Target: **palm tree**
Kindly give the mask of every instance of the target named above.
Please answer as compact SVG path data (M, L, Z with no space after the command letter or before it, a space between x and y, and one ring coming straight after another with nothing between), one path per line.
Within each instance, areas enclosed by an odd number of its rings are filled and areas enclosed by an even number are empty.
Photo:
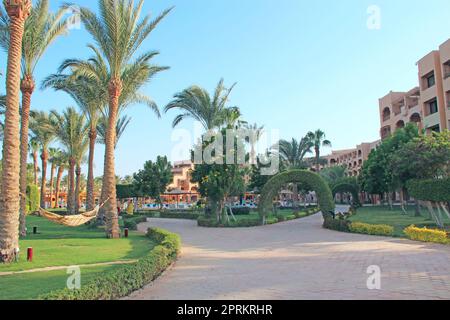
M139 20L144 1L140 0L136 6L133 0L116 1L106 0L99 0L99 16L87 8L80 8L81 19L88 31L94 39L98 47L98 55L103 57L107 62L109 78L108 84L109 104L108 113L109 119L106 139L104 169L103 196L110 199L105 205L106 219L106 232L108 237L113 238L120 237L116 204L116 191L114 150L116 126L119 110L121 96L125 88L124 84L137 77L147 80L160 71L168 69L149 65L150 59L155 56L158 52L149 52L145 53L132 62L133 57L141 46L143 42L161 21L172 9L166 10L153 21L147 15L143 20ZM80 64L79 72L85 76L95 79L98 75L90 68L88 63Z
M37 185L38 185L38 174L39 170L38 163L38 153L40 149L39 141L35 138L37 137L32 137L30 140L29 144L30 146L29 147L31 151L30 154L33 160L34 176L34 184Z
M115 149L117 146L118 142L131 121L131 118L126 116L122 116L124 117L120 117L117 123L116 128L116 139L114 147ZM100 120L97 127L98 137L98 142L105 145L106 143L106 132L108 123L108 119L104 115Z
M25 23L22 48L22 78L20 87L22 94L21 125L20 138L20 192L25 195L27 186L27 169L28 149L29 127L29 119L31 102L31 98L35 88L35 83L33 74L38 63L47 49L58 37L66 32L67 24L63 17L65 12L61 9L55 14L49 12L49 0L37 0L31 10L30 15ZM11 43L8 37L9 31L10 19L0 19L0 45L7 51ZM20 203L20 215L26 215L26 199L22 197ZM5 16L4 11L1 15Z
M49 148L49 160L51 164L51 170L49 188L50 186L50 193L49 191L50 197L50 206L52 209L53 205L53 195L54 179L58 160L62 151L56 148Z
M61 183L63 175L64 172L67 167L68 161L69 161L69 157L67 153L63 151L61 151L59 155L59 156L54 159L54 162L57 166L58 167L56 179L55 194L55 200L56 198L55 204L55 208L57 208L58 207L60 191Z
M174 109L179 109L182 113L176 116L173 122L173 127L175 127L186 118L192 118L201 123L205 130L212 130L222 126L228 126L234 124L240 116L239 110L234 107L227 107L229 96L235 85L231 86L229 89L225 88L223 79L221 79L216 88L212 98L205 89L197 86L192 86L174 95L174 99L165 108L165 112Z
M7 15L3 12L0 13L0 20L3 21L9 19L9 43L7 63L6 94L6 106L3 148L2 171L1 189L2 193L0 201L0 263L10 263L18 257L19 247L19 233L18 235L19 224L20 198L24 195L20 195L19 174L20 176L20 145L19 132L20 114L19 110L20 80L22 49L22 42L24 31L25 22L30 12L31 6L31 0L17 0L15 1L4 1Z
M94 186L94 160L95 146L98 133L97 128L101 115L102 110L105 108L106 102L106 93L102 86L102 84L85 77L76 77L72 75L54 74L45 79L42 86L44 88L52 87L56 90L60 90L69 94L76 102L82 112L86 115L89 125L89 150L88 171L87 194L87 210L91 210L95 207Z
M48 113L43 111L31 111L30 113L31 119L30 124L30 128L36 140L38 141L41 148L41 160L42 164L41 179L41 186L40 205L42 208L46 208L46 188L47 166L48 161L49 157L48 149L51 142L55 139L55 135L53 131L48 126L50 122L50 117Z
M246 129L250 131L250 135L251 136L246 139L247 143L249 143L251 148L250 155L250 164L253 165L257 165L257 157L255 147L256 144L260 139L264 131L264 126L260 126L256 123L252 125L251 125L247 123L245 125Z
M305 137L298 141L293 137L292 141L282 140L279 141L279 153L281 160L283 166L288 169L298 169L304 167L304 162L303 160L306 154L311 152L312 145L308 138ZM298 200L298 184L294 183L293 186L293 195L294 207Z
M332 143L328 140L326 140L326 136L324 132L319 129L314 132L310 132L306 135L311 142L314 148L315 154L315 160L316 172L320 172L320 149L322 146L327 147L331 147Z
M86 121L85 115L77 112L73 107L69 107L61 114L54 110L51 113L51 127L61 144L65 146L69 159L69 186L67 206L67 210L69 214L77 213L79 200L79 188L79 184L75 182L75 172L79 177L78 170L84 155L87 150L89 125Z

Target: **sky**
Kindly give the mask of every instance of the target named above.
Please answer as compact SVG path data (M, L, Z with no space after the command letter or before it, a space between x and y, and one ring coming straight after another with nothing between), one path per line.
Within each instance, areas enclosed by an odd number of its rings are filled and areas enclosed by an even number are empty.
M267 132L277 129L282 139L300 138L310 131L321 128L333 144L333 150L352 148L358 144L378 140L379 133L378 99L391 91L407 91L418 84L416 62L450 37L450 2L446 0L340 0L313 0L146 0L142 13L156 15L166 8L176 6L144 43L140 51L156 50L160 52L153 63L171 68L157 76L142 90L163 109L175 93L195 84L212 91L220 79L224 78L228 86L237 83L231 96L230 105L239 107L246 121L264 126ZM121 176L132 174L142 168L145 161L154 159L159 155L168 155L171 160L181 160L182 155L172 155L177 142L171 124L177 113L172 111L158 119L146 106L135 105L125 111L132 119L116 150L116 173ZM91 54L86 45L93 42L91 36L81 27L60 38L49 48L36 69L35 77L38 84L48 75L55 72L65 58L88 58ZM48 89L36 91L33 96L32 109L61 111L76 104L65 94ZM103 146L96 145L95 175L103 175ZM97 1L81 0L73 2L97 11ZM195 123L187 120L179 127L192 133ZM0 70L6 69L6 55L2 52L0 56ZM51 0L53 10L66 1ZM377 17L374 9L380 12L379 24L373 19ZM0 92L5 91L3 79Z

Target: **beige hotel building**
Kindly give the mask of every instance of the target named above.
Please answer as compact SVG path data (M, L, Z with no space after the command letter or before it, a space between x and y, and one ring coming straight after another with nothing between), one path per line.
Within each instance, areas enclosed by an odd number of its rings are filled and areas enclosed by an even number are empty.
M396 130L403 127L408 123L416 123L420 129L424 129L428 132L435 131L439 132L450 128L450 39L440 46L438 50L432 51L417 62L419 86L405 92L391 92L379 100L379 107L381 128L380 133L382 140L390 135Z

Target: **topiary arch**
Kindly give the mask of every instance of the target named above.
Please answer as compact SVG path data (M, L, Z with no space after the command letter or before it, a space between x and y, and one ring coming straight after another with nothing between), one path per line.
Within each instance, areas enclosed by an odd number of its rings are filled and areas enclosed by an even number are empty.
M316 192L320 208L325 218L329 213L330 211L334 211L335 207L331 190L325 180L317 174L313 172L304 170L291 170L276 175L269 180L262 189L259 206L259 214L263 219L272 212L273 206L273 200L283 186L289 183L301 183L310 186L311 190Z
M332 192L333 198L335 198L336 194L340 193L347 192L351 193L353 198L353 205L356 206L360 206L359 195L359 191L358 186L355 185L350 183L339 183L333 187Z

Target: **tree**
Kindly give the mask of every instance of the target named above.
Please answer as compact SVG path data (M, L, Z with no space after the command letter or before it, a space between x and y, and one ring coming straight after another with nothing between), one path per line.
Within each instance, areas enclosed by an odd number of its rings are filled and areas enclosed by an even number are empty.
M0 18L1 20L10 19L9 30L9 43L7 63L6 92L6 107L3 146L2 173L2 198L0 202L0 263L11 263L18 257L19 247L18 239L20 200L24 195L20 195L19 174L20 176L20 141L19 136L20 132L19 128L20 118L19 108L21 61L22 53L22 42L25 22L31 10L31 0L17 0L15 1L4 1L8 17L2 12Z
M139 20L144 1L140 0L136 6L132 0L117 1L105 0L99 0L99 16L87 8L80 8L80 14L82 22L95 41L98 47L97 56L103 57L107 62L107 68L109 76L108 91L109 96L108 119L108 127L106 137L103 190L101 194L109 199L104 207L106 214L106 233L109 238L119 238L120 234L116 204L116 190L114 148L116 140L115 132L120 103L120 98L127 82L127 77L149 80L152 76L166 68L149 65L150 59L159 53L155 52L148 52L131 61L144 41L171 9L166 10L153 21L147 15L143 20ZM80 64L78 72L88 77L95 78L99 76L87 64Z
M52 205L53 200L54 182L55 174L58 161L59 158L62 151L56 148L49 148L49 158L51 165L50 184L49 182L50 193L49 191L50 197L50 207L53 207L53 203Z
M32 137L29 142L30 146L31 153L30 154L33 160L34 174L34 184L37 185L38 185L38 174L39 170L38 163L38 153L40 149L39 143L37 139L34 137Z
M53 161L57 166L58 167L56 179L55 192L55 208L59 207L58 206L59 200L60 190L63 174L68 165L69 157L67 153L63 151L61 151L58 156L53 159Z
M147 196L153 198L162 206L162 203L160 195L166 192L167 187L173 179L172 166L165 156L164 157L158 156L156 162L148 161L144 164L144 169L133 175L134 180L133 182L133 186L137 193L143 196Z
M67 206L67 210L69 214L75 214L78 210L79 200L80 164L87 150L89 125L86 121L86 117L82 114L78 113L73 107L69 107L61 114L54 110L50 112L52 116L50 126L60 142L65 146L69 159L69 186ZM77 177L77 181L75 183L75 173Z
M35 68L48 47L61 35L66 32L67 23L63 17L65 12L61 9L55 14L49 13L49 0L38 0L32 8L29 16L25 23L24 30L22 50L22 78L20 87L22 94L20 142L20 192L26 195L27 181L27 167L28 151L29 123L31 100L35 87L34 74ZM0 44L4 49L8 50L10 43L8 35L11 21L6 19L0 19ZM24 222L26 213L26 198L22 197L20 203L20 209L21 221ZM21 234L24 235L25 231L25 227L21 225ZM3 11L1 16L6 16ZM43 193L41 191L41 198Z
M132 119L126 116L123 116L118 119L116 126L116 139L115 143L114 148L116 148L119 141L124 132L130 123ZM98 142L105 145L106 143L106 133L108 122L108 121L107 117L102 117L99 122L97 127L98 137Z
M50 116L47 112L41 111L33 111L29 112L31 116L30 127L35 139L39 142L41 149L42 174L41 177L41 196L40 205L42 208L46 208L46 188L47 166L49 155L48 150L49 146L55 138L55 134L49 126L50 124ZM24 224L21 227L25 228Z
M336 166L325 168L319 173L329 185L332 190L333 186L340 182L341 180L345 178L346 167L342 165L338 166Z
M212 130L224 126L232 125L239 118L240 114L237 108L227 106L229 99L229 97L235 85L232 85L228 90L224 85L224 81L222 78L218 84L212 97L210 95L206 90L198 86L192 86L174 95L174 99L165 108L166 114L169 110L176 109L180 110L182 113L176 116L172 124L174 128L181 122L187 118L191 118L201 123L205 130Z
M320 151L321 147L331 147L331 143L330 141L326 139L326 135L325 134L322 130L319 129L314 132L310 132L306 135L312 145L314 149L315 153L315 158L316 172L320 172Z

